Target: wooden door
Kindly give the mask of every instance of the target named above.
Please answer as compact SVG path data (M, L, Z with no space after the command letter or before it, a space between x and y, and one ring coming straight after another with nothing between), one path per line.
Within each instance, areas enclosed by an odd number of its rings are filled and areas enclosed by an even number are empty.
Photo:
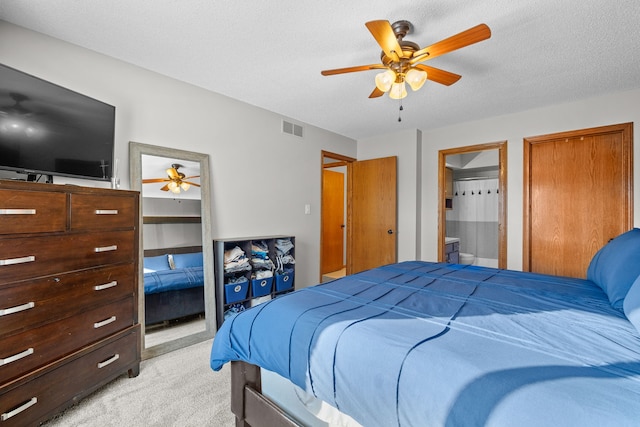
M341 270L344 266L344 206L345 202L344 193L344 174L342 173L324 169L323 173L322 196L322 249L321 259L322 261L321 272L323 274Z
M594 254L611 239L633 227L632 184L632 124L623 124L525 139L525 226L524 269L534 272L582 278L586 277L586 270Z
M349 199L348 250L347 274L351 274L379 266L396 262L397 258L396 236L397 216L397 157L384 158L353 162L350 164L348 190Z

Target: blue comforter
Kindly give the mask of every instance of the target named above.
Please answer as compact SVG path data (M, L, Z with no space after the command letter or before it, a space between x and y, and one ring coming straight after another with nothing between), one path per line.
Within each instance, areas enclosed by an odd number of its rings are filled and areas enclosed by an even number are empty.
M214 371L230 360L243 360L275 372L358 420L363 426L530 426L553 425L571 426L640 425L640 336L623 314L611 307L604 293L590 281L478 267L414 261L386 266L298 291L257 306L225 321L214 339L210 362Z
M144 293L149 294L196 287L202 287L204 283L203 267L186 267L178 269L156 271L154 272L144 273L143 277L144 281Z

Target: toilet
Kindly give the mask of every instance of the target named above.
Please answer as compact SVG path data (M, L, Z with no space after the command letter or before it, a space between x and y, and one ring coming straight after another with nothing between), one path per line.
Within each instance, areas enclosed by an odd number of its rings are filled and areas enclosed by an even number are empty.
M475 258L474 254L472 254L460 252L459 255L459 264L471 265L475 262Z

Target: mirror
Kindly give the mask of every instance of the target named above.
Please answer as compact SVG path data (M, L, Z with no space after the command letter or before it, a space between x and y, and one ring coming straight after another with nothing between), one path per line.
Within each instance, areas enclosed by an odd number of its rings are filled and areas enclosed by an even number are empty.
M133 142L129 143L131 189L141 192L139 271L139 318L142 329L142 358L146 359L211 338L215 330L215 295L213 281L213 250L211 232L211 219L209 155Z
M486 144L439 151L439 243L438 248L440 261L506 269L506 142Z

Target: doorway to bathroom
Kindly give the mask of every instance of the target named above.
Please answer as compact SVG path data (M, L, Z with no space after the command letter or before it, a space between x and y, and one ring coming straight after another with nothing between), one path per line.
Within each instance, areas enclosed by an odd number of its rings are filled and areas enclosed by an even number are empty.
M446 259L457 259L459 263L501 268L506 268L506 141L443 150L439 150L439 217L438 240L438 260L443 263ZM456 250L456 257L451 257L451 250Z

